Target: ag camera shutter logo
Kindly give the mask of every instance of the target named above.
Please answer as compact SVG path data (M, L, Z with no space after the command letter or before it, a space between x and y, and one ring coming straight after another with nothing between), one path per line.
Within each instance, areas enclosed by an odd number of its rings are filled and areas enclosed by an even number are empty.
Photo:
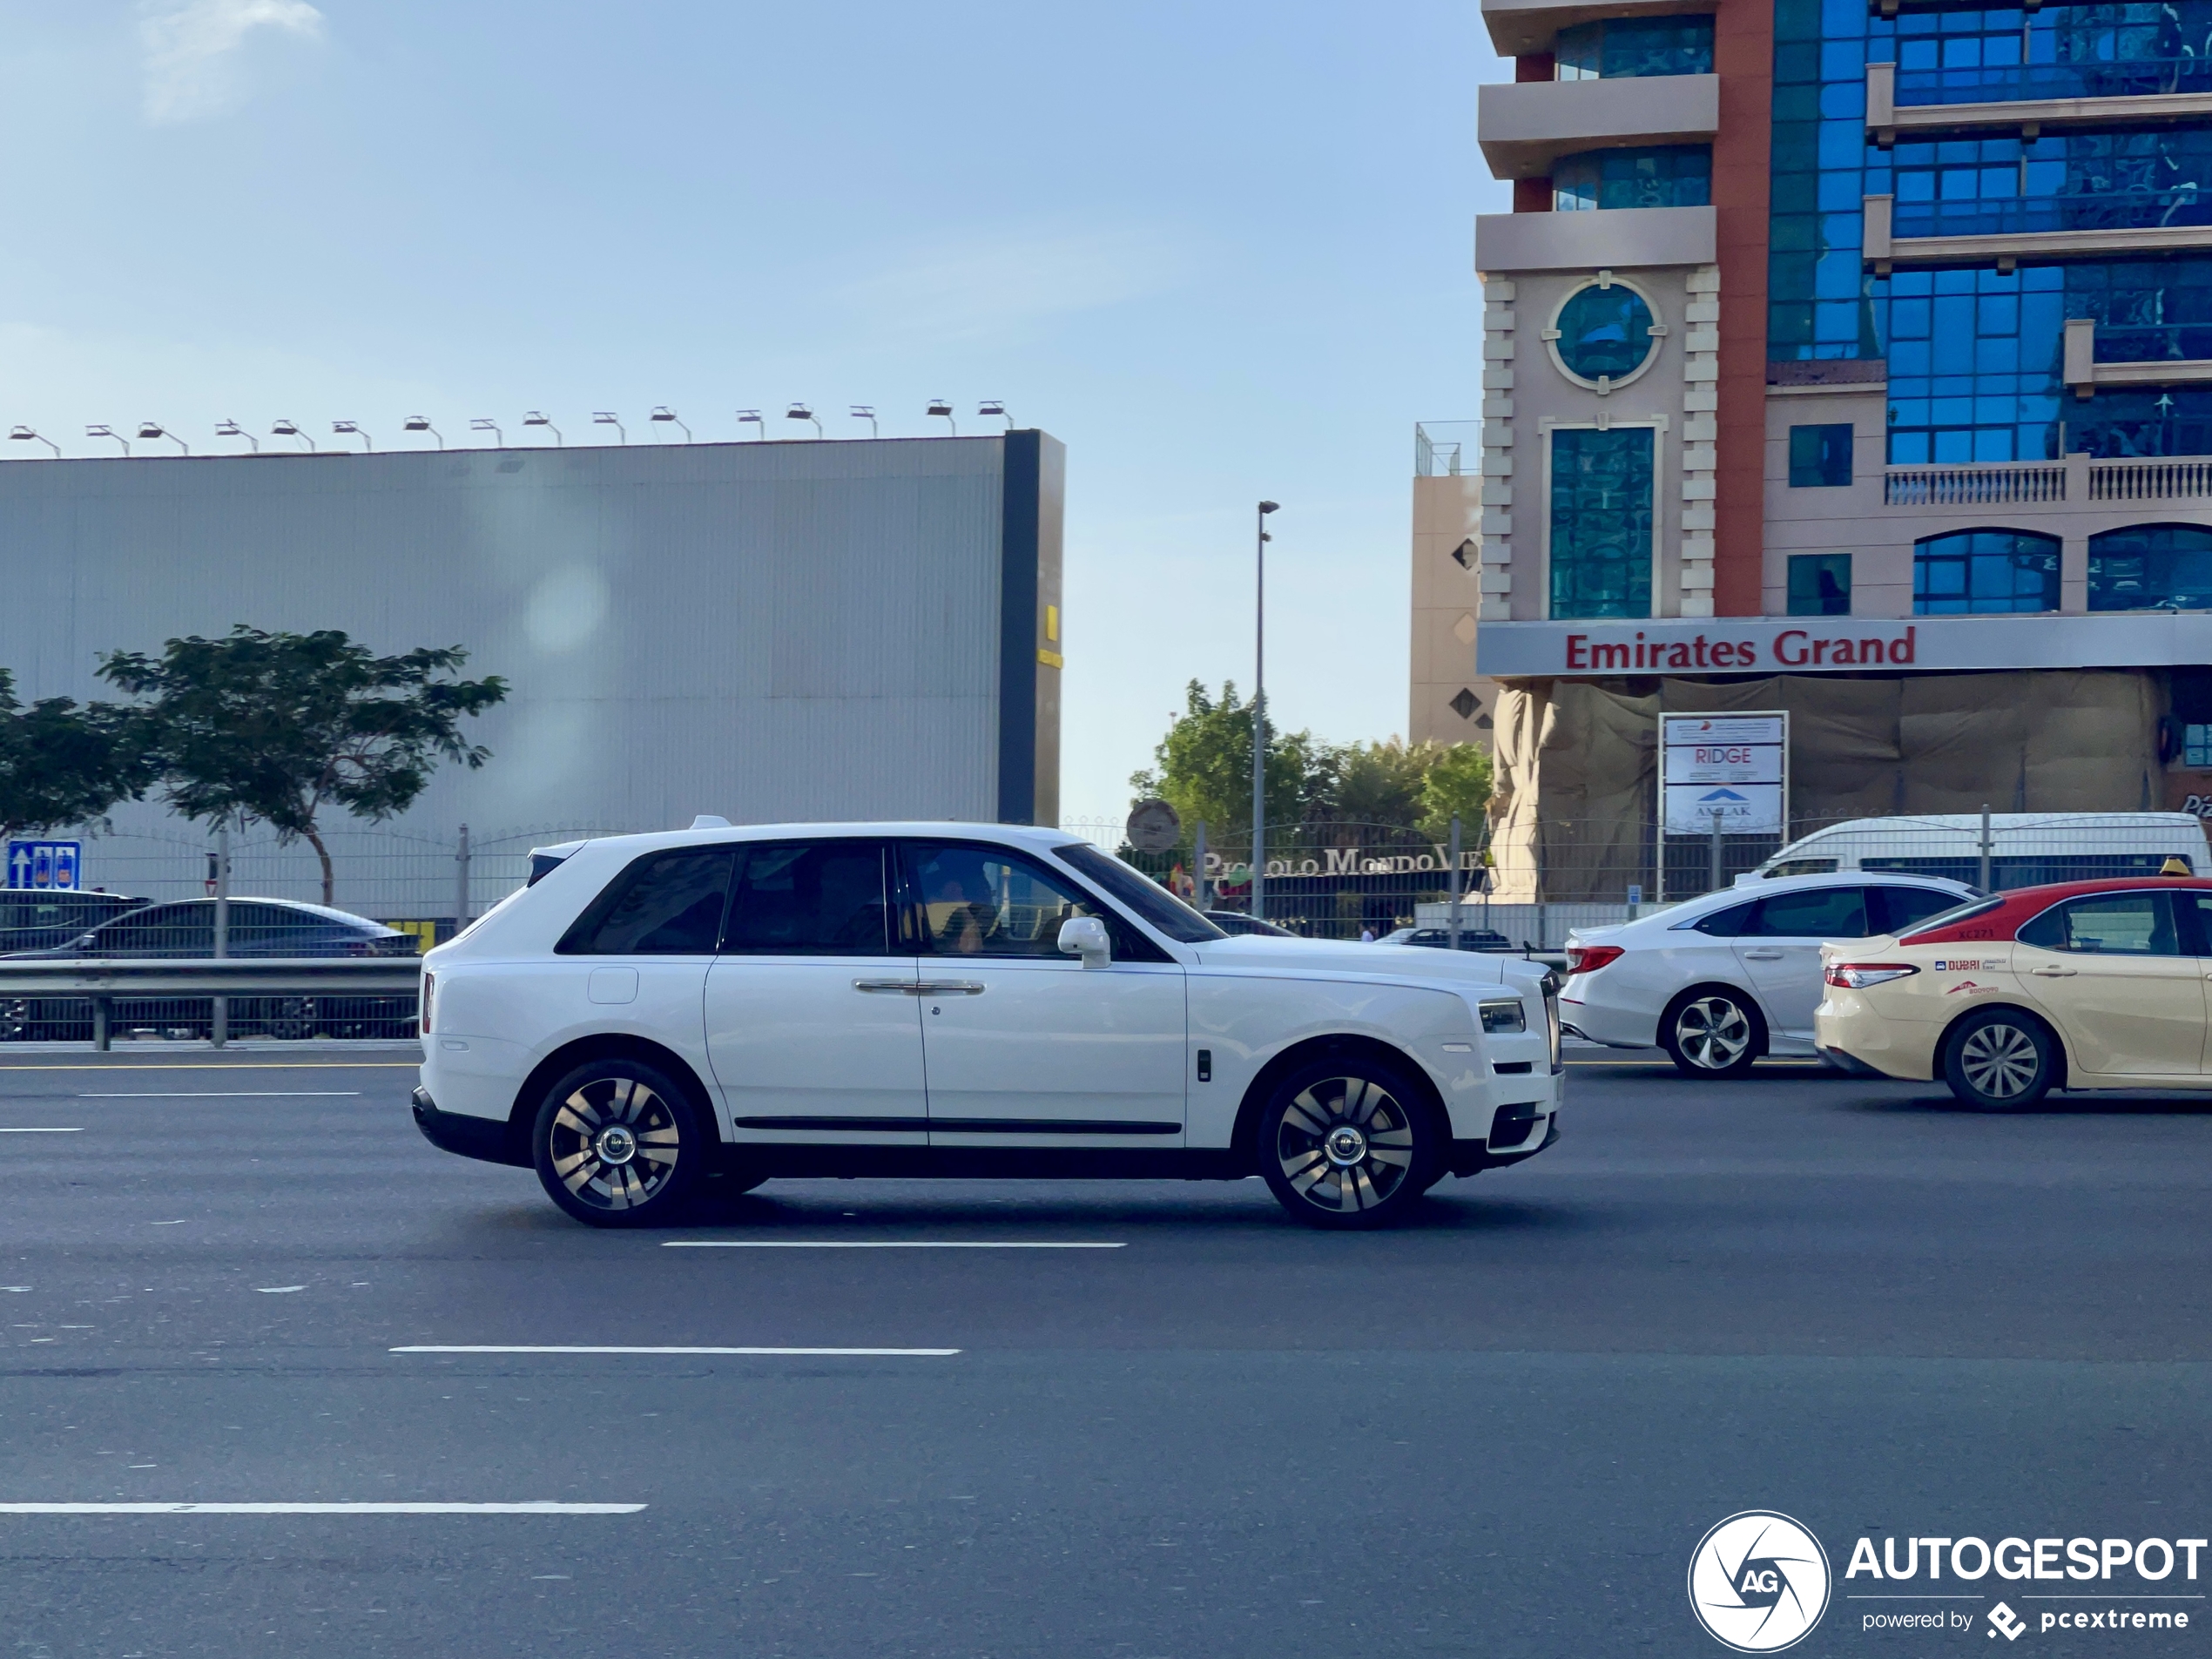
M1811 1531L1786 1514L1754 1509L1730 1516L1709 1531L1696 1548L1689 1572L1689 1596L1696 1619L1716 1641L1737 1652L1764 1654L1781 1651L1796 1644L1816 1627L1830 1600L1831 1573L1824 1549Z

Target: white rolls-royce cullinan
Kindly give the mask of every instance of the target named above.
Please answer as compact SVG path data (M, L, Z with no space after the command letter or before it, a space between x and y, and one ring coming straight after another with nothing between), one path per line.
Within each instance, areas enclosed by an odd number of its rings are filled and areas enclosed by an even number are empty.
M550 1198L581 1222L624 1227L675 1219L709 1176L726 1192L782 1176L1243 1178L1258 1173L1292 1214L1319 1226L1370 1226L1399 1216L1447 1173L1464 1177L1529 1157L1554 1140L1562 1081L1554 986L1544 967L1516 957L1228 934L1128 865L1058 829L925 823L715 827L587 840L534 853L532 880L424 961L417 1124L442 1150L536 1170Z

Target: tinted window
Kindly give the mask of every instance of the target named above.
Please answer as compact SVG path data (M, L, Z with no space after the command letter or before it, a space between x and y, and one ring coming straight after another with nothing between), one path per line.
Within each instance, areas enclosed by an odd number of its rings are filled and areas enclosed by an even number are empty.
M304 948L320 934L324 924L320 919L275 906L233 901L230 904L226 941L228 951L234 954L287 955L288 947ZM212 941L213 906L210 905L208 925Z
M1104 889L1109 896L1130 908L1143 921L1178 942L1197 943L1225 938L1224 930L1126 863L1089 844L1076 843L1054 849L1057 857Z
M556 949L563 953L604 954L710 954L715 952L734 853L728 847L716 847L645 855L628 867L571 928Z
M2019 929L2019 941L2049 950L2104 954L2176 955L2179 952L2168 894L2136 892L2099 894L2071 900L2047 910Z
M919 912L925 950L945 955L1045 959L1073 963L1057 949L1058 931L1065 921L1080 916L1095 916L1105 921L1115 961L1160 961L1169 960L1160 948L1075 884L1019 854L996 847L915 842L903 849L907 880Z
M1717 937L1733 937L1747 932L1757 906L1754 903L1746 903L1717 911L1691 924L1695 930Z
M1830 887L1770 896L1760 901L1757 914L1741 936L1853 939L1869 935L1864 890L1856 887Z
M1904 932L1928 918L1958 906L1959 895L1938 889L1888 885L1868 889L1876 914L1869 916L1870 930L1894 935Z
M893 952L881 844L859 841L755 845L742 848L743 862L723 947L725 954L879 956Z
M2184 905L2194 905L2197 927L2198 949L2202 952L2212 948L2212 894L2199 890L2177 895Z
M212 906L203 902L152 907L98 929L91 954L125 955L212 955Z

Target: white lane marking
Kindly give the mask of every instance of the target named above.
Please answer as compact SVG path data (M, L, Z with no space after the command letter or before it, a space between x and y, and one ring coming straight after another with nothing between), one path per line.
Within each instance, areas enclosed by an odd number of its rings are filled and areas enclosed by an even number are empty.
M0 1502L0 1514L614 1514L640 1513L647 1505L535 1501L513 1502Z
M854 1249L1101 1250L1127 1248L1125 1242L1049 1241L761 1241L677 1240L662 1242L664 1248Z
M900 1348L880 1347L640 1345L413 1345L388 1349L395 1353L638 1355L860 1357L950 1357L963 1352L956 1348Z
M256 1287L257 1293L281 1294L302 1291L307 1288L304 1285L294 1285L272 1287Z
M131 1091L127 1092L81 1092L75 1097L87 1099L196 1099L358 1097L362 1091L207 1091L171 1092Z
M0 1128L0 1134L54 1134L84 1132L79 1127L17 1127Z

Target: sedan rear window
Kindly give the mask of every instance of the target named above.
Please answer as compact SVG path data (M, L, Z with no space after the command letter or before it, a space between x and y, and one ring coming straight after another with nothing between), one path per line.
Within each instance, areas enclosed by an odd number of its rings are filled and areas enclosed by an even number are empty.
M1185 943L1210 942L1229 937L1224 930L1134 868L1088 843L1073 843L1052 849L1058 859L1104 889L1107 894L1169 938Z
M650 854L633 861L575 923L556 948L561 954L713 954L720 931L733 856L732 848L721 847Z

